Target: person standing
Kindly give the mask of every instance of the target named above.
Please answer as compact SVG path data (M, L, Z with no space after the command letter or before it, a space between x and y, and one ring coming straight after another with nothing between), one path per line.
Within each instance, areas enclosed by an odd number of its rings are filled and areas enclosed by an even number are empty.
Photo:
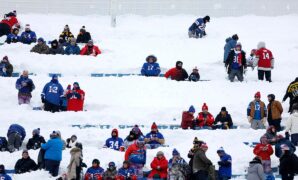
M267 109L264 102L261 101L261 96L260 92L257 92L255 95L255 100L249 103L247 110L247 114L249 123L251 123L251 128L256 130L259 129L265 129L265 126L267 114Z
M18 93L18 101L19 105L24 104L30 104L30 99L31 101L32 96L31 92L35 89L35 86L33 82L29 77L29 72L26 70L24 70L22 74L18 80L16 82L16 88L19 92Z
M238 35L236 34L235 33L232 37L228 37L226 40L226 43L224 47L224 53L223 62L226 63L226 61L230 52L236 47L237 42L239 39Z
M220 161L218 161L219 168L218 173L218 180L226 180L231 179L232 173L232 159L230 155L226 154L226 153L223 148L224 147L220 147L217 151L218 156L220 157Z
M212 162L207 158L206 153L208 149L208 147L206 143L203 143L194 154L193 163L193 167L194 179L197 180L208 180L209 176L209 169L211 165L212 167Z
M271 71L274 67L274 58L271 51L268 49L266 49L266 45L265 42L259 42L257 46L256 56L256 60L254 66L258 66L258 79L260 80L264 80L264 76L265 74L266 81L272 82L271 77Z
M281 131L281 125L280 127L281 119L281 115L283 111L283 108L280 102L276 100L275 101L275 96L274 94L270 94L266 97L268 97L269 104L267 105L268 115L268 122L269 126L274 126L277 132Z
M288 98L290 99L289 104L289 111L287 111L291 113L293 104L298 103L298 77L296 77L296 79L292 82L291 82L287 88L286 94L284 95L282 103L283 101L284 103L287 99Z
M290 150L289 146L285 144L282 144L281 146L282 154L280 158L279 172L282 177L282 180L293 180L295 175L297 172L298 157L297 157L294 152L293 154Z
M293 107L293 111L288 120L286 126L286 134L289 136L291 132L291 142L296 146L298 146L298 104L294 104Z

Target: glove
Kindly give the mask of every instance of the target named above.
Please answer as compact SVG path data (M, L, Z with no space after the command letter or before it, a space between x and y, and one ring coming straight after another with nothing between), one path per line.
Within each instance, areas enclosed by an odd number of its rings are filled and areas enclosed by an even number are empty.
M252 117L248 116L247 115L248 122L251 123L252 123Z
M87 168L87 165L86 164L82 162L81 167L83 167Z
M261 122L265 125L266 123L266 118L264 118L266 117L262 118Z

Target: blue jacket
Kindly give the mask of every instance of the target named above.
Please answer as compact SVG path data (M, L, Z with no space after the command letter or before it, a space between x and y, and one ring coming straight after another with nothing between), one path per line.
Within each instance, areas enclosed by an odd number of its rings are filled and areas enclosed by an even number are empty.
M135 175L135 170L134 169L130 167L126 169L122 167L122 169L121 167L118 171L118 175L120 176L129 177L130 176Z
M232 159L230 155L226 154L224 154L224 155L220 157L220 161L218 162L219 164L219 172L218 170L219 177L231 177L232 175Z
M19 42L20 40L20 36L16 35L12 33L11 32L8 36L7 34L7 38L6 41L8 44L14 42Z
M237 43L238 42L230 37L226 39L226 43L224 47L224 61L225 63L231 50L235 48Z
M200 30L198 31L203 32L205 31L206 24L204 22L203 18L199 18L190 26L189 31L196 31Z
M7 137L9 137L9 135L13 133L17 133L21 135L22 142L26 136L26 132L24 128L20 125L16 124L14 124L10 125L10 126L7 133Z
M280 146L283 144L286 144L289 148L291 153L294 153L296 151L296 147L295 146L292 142L285 138L281 139L280 139L275 146L275 154L279 159L282 155L282 151Z
M105 146L111 149L113 149L119 151L120 147L123 146L124 146L124 142L122 138L118 137L116 138L110 137L112 138L108 138L106 141Z
M149 132L151 133L149 133L144 137L149 139L155 137L157 137L159 139L164 139L163 135L160 133L159 132L155 133ZM146 144L159 144L160 146L160 143L159 142L154 140L155 141L150 141Z
M159 64L155 62L156 63L144 63L141 71L141 74L145 76L158 76L160 73L161 72Z
M56 137L57 138L53 138L47 141L47 143L41 145L41 148L45 150L45 155L44 159L50 160L61 161L62 159L63 142L62 141L60 138Z
M20 37L20 42L24 43L25 44L31 44L32 42L36 42L36 35L34 31L32 31L26 32L26 31L22 33Z
M12 180L10 176L6 174L0 174L0 180Z
M86 172L85 177L87 176L88 177L97 177L102 176L103 172L104 174L104 169L100 167L97 168L91 167L89 168L88 168Z
M76 55L80 54L80 50L79 46L76 45L74 46L70 44L66 47L66 48L64 52L66 55L72 55L72 54Z
M19 91L19 93L25 93L27 94L32 92L35 88L35 86L33 82L30 78L26 77L24 77L21 75L19 79L16 82L16 89L20 90ZM23 86L23 83L26 83L26 86Z
M44 86L41 96L45 98L46 101L55 105L60 105L60 102L61 98L63 95L64 90L62 86L59 82L55 83L51 81Z

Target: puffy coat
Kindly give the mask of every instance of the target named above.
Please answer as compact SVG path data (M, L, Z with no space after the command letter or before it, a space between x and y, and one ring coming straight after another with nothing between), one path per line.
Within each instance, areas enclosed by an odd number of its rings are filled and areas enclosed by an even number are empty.
M49 160L61 161L62 159L62 157L63 143L61 139L57 137L51 139L46 143L41 145L42 149L46 150L45 154L44 159Z
M264 144L258 143L260 144L257 144L253 151L255 155L256 155L262 159L260 160L268 160L272 159L270 157L273 153L273 149L271 145L269 144Z
M35 150L40 148L42 146L40 145L46 143L44 137L39 135L35 135L31 138L30 138L26 146L28 150L33 149Z
M181 128L184 129L193 128L193 125L194 115L188 112L189 111L184 111L182 114Z
M115 180L117 176L117 172L116 167L112 170L108 168L103 174L103 180Z
M36 35L34 31L26 31L22 33L20 37L20 42L24 43L25 44L30 44L34 42L36 42Z
M265 180L263 165L262 165L261 161L257 161L253 160L255 161L251 161L249 165L248 171L247 180Z
M26 136L26 132L24 128L21 126L17 124L14 124L10 125L10 126L7 133L7 137L13 133L17 133L17 134L21 135L21 140L23 141Z
M151 163L151 166L152 170L149 175L148 177L151 178L153 178L155 174L156 175L158 174L162 179L167 178L168 161L167 160L164 156L160 159L159 160L156 156L154 159Z
M283 111L283 109L281 103L278 101L275 100L271 102L267 105L268 115L268 120L270 116L269 113L271 110L271 119L274 120L279 120L281 119L281 115Z
M73 45L69 44L66 48L65 50L65 54L68 55L79 55L80 53L80 47L77 45Z
M11 65L9 61L7 62L2 62L1 60L0 67L0 76L6 77L10 77L12 76L13 68L12 63ZM7 71L3 72L3 68L7 69L5 70Z
M73 35L70 31L64 31L60 34L59 39L59 43L63 44L69 42L70 39L75 37Z
M203 171L208 171L210 167L212 164L212 163L206 156L205 152L201 149L200 148L196 151L195 151L193 159L193 164L192 169L193 167L193 173L195 173L202 170Z
M61 98L63 95L64 90L62 86L59 82L56 83L52 81L48 83L44 86L41 96L42 95L45 99L46 101L55 105L60 105L60 102Z
M26 94L30 94L31 96L31 92L35 89L35 86L33 82L30 78L26 77L24 77L21 75L19 79L16 82L16 89L20 90L19 91L19 93ZM26 83L26 86L23 86L23 83Z
M32 52L40 54L48 54L49 50L49 47L44 43L40 44L37 44L32 48L30 52Z
M15 172L18 174L24 173L37 170L37 168L38 168L36 163L29 157L26 159L23 158L18 160L15 165Z
M91 40L91 36L89 32L84 32L86 33L82 33L78 34L76 42L79 43L88 43L89 40Z
M200 112L196 120L197 120L196 125L196 126L203 127L203 126L207 126L211 127L213 125L214 121L214 117L208 112L207 116L206 114L205 116L203 112Z
M9 175L0 173L0 179L3 180L12 180L10 176Z
M288 131L292 134L297 134L298 132L298 111L294 111L290 116L287 121L286 128L286 132L288 132Z
M141 74L145 76L157 76L159 75L161 71L160 72L160 67L158 63L155 62L151 63L147 63L149 62L145 63L144 62L141 72Z
M3 23L9 25L10 29L12 29L14 25L18 24L18 21L16 17L14 16L10 16L10 17L3 19L0 23Z
M79 174L80 174L81 165L82 161L82 152L80 148L74 147L75 148L71 149L70 153L71 155L70 162L67 168L68 169L67 173L67 177L70 179L78 179L77 176Z
M101 52L99 48L97 46L93 45L92 49L89 48L87 44L85 47L81 49L80 55L87 55L98 56L96 55L101 54Z
M220 157L220 161L217 163L219 164L219 168L218 173L220 177L231 177L232 175L232 160L231 156L225 153L224 155Z
M225 116L220 113L216 116L214 123L215 124L217 124L219 122L223 124L226 123L228 123L229 128L231 128L233 126L233 122L231 117L229 113L227 111Z
M192 81L196 82L200 80L200 74L198 73L191 73L189 76L188 80L191 81Z
M234 39L230 37L226 39L226 43L224 47L224 58L223 60L225 63L231 50L235 48L237 43L237 40L234 40Z
M297 173L297 170L298 158L295 154L288 151L286 151L285 154L284 153L280 159L279 173L282 174L293 174Z
M85 180L101 180L102 178L103 172L104 174L104 169L98 166L99 167L92 167L88 168L85 174L84 179Z
M69 91L66 95L67 99L68 99L67 104L67 111L83 111L84 101L85 96L85 92L84 91L80 89L76 89L76 90Z
M241 73L243 73L245 68L247 68L246 59L246 54L245 52L241 50L241 54L240 55L240 51L237 57L236 55L236 54L235 50L231 50L225 62L226 67L228 67L228 73L229 75L231 71L233 68L233 64L235 61L235 55L237 58L238 59L238 63L237 68L239 67ZM241 57L241 59L238 58Z
M177 69L176 67L174 68L173 68L167 71L165 75L166 79L167 78L171 77L172 80L181 81L183 81L188 78L188 74L185 69Z
M146 164L146 149L145 147L141 148L138 147L136 143L135 143L131 145L130 145L126 151L125 154L125 160L128 160L130 163L135 164L144 164L142 165Z

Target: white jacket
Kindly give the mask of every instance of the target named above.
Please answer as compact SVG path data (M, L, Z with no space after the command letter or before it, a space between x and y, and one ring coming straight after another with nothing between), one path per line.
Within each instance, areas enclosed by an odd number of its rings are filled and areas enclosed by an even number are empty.
M294 111L294 113L290 115L289 119L287 120L286 131L286 132L290 132L290 134L294 134L298 133L298 111Z

